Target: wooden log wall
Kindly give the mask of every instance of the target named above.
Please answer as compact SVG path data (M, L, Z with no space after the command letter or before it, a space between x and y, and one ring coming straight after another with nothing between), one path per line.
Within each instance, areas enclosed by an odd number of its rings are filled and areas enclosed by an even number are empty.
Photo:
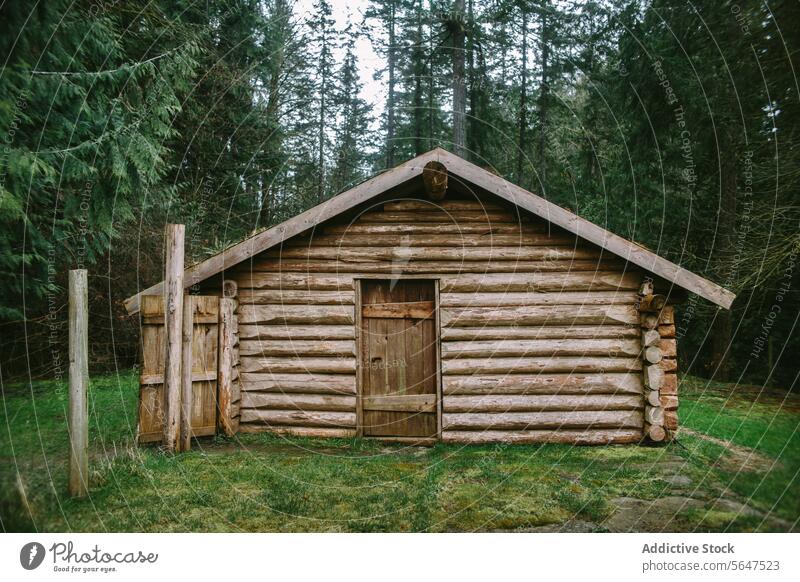
M645 416L644 437L653 442L669 441L673 438L678 426L677 410L678 406L677 387L677 348L675 335L674 310L673 305L667 305L663 296L654 294L652 280L646 277L640 289L637 307L640 313L642 358L643 372Z
M356 387L355 278L417 277L439 279L440 294L442 402L441 439L456 442L561 442L593 444L639 442L645 425L644 391L640 316L636 307L642 274L625 269L624 262L563 232L554 232L544 220L520 217L515 210L477 200L446 200L435 203L423 200L391 201L350 220L317 228L313 236L296 237L225 274L237 283L241 390L241 432L268 430L293 435L347 437L356 434ZM666 357L660 367L669 373Z

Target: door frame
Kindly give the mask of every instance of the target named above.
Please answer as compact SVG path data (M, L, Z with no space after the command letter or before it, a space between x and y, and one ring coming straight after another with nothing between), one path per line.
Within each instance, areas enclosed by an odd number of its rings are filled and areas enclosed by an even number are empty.
M362 344L362 281L368 281L383 280L388 281L394 278L387 278L386 274L357 276L353 278L355 312L354 316L356 357L356 437L364 437L363 424L364 415L363 406L363 378L364 368ZM441 367L441 334L440 311L440 278L423 275L411 275L397 278L398 281L413 280L430 280L434 286L434 294L435 318L434 327L436 334L435 346L436 350L436 361L435 365L436 375L436 441L441 440L442 430L442 390ZM413 440L425 440L421 437L417 439L413 437L387 437L366 437L381 440L394 440L406 438Z

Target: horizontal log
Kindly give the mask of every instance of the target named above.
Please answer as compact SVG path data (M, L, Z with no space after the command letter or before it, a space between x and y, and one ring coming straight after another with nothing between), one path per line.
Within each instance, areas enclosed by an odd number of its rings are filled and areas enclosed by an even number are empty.
M659 333L662 338L676 338L676 329L675 325L669 325L659 325L658 328Z
M499 395L477 396L455 396L449 395L443 399L443 412L512 412L575 411L621 410L639 410L643 408L642 400L639 395L560 395Z
M240 425L238 432L245 433L253 433L268 432L273 434L298 437L303 438L352 438L356 436L356 429L351 429L329 428L307 427L284 427L266 426L261 423L249 423Z
M660 392L663 394L676 395L678 392L678 381L677 374L673 373L669 373L664 375L664 380Z
M442 308L440 314L441 327L463 327L487 325L498 326L504 325L519 326L560 325L572 325L635 324L638 319L634 306L614 305L568 305L564 306L531 306L495 308L483 307Z
M240 344L240 356L251 356L255 355L274 356L356 356L355 340L297 340L289 339L287 340L243 340Z
M662 295L657 295L649 294L639 300L638 308L640 312L660 312L666 304L666 296Z
M216 371L202 372L204 371L192 371L191 382L205 382L218 380ZM139 381L140 386L163 384L164 381L163 374L141 374Z
M303 325L317 324L326 325L354 324L354 307L347 305L240 305L238 313L239 324L265 324L288 325L296 324Z
M639 344L635 339L536 339L532 340L458 341L441 342L441 355L443 359L466 357L498 357L521 356L610 356L615 357L623 355L628 356L638 356L641 351Z
M664 425L664 409L659 406L645 406L645 419L649 424L654 425Z
M480 261L484 262L501 261L539 261L562 260L599 260L600 254L597 250L572 246L517 246L447 247L436 246L426 247L409 247L399 246L387 247L377 246L355 247L337 247L313 245L309 247L290 247L264 253L260 255L266 259L288 261L295 260L304 262L325 261L340 261L346 263L370 263L382 261Z
M262 408L280 410L321 411L339 411L348 412L355 411L356 405L356 396L336 395L304 394L293 393L289 394L255 392L245 392L242 397L241 409Z
M516 412L494 413L442 413L442 430L470 430L499 429L512 430L536 428L568 429L573 428L643 428L643 417L641 411L560 411L556 412Z
M660 400L658 404L666 411L669 410L674 410L679 407L679 403L677 395L672 395L662 394L660 396Z
M609 325L594 326L535 326L517 327L513 326L451 327L445 327L441 329L441 340L446 341L468 340L543 339L564 339L637 338L641 335L638 327Z
M662 339L659 345L661 350L664 357L673 357L673 358L677 356L677 341L674 339Z
M356 372L356 359L352 357L308 357L304 358L290 357L276 357L242 356L240 362L240 368L242 372L254 373L258 372L287 373L293 374L314 373L351 374Z
M395 395L373 396L364 396L362 399L362 408L366 411L389 411L412 412L436 412L437 408L437 398L436 394L420 394L418 395Z
M645 365L644 370L644 382L646 387L652 390L660 390L664 385L664 380L665 374L662 368L657 365Z
M644 357L645 361L651 364L656 364L661 361L663 357L663 353L659 347L652 346L645 349L644 353Z
M456 211L460 210L492 212L506 212L510 211L503 206L496 203L474 199L470 200L455 200L443 200L434 202L422 200L403 200L387 202L382 206L385 212L429 211L431 210L442 211Z
M308 393L325 394L329 393L356 394L356 375L338 374L301 373L294 374L264 373L242 373L241 378L242 390L246 392Z
M679 423L678 413L677 410L671 410L669 411L665 411L664 420L664 426L667 430L671 431L675 431L678 429Z
M247 324L239 327L239 336L242 341L249 339L258 340L285 339L308 340L312 339L319 340L336 340L353 339L355 335L354 325L322 325L314 326Z
M658 329L658 315L651 313L645 313L640 315L640 324L643 329L647 330Z
M558 292L554 293L538 292L477 293L442 293L440 297L440 307L490 307L552 305L634 305L636 295L630 292L612 291L589 291L587 292Z
M557 357L521 358L478 358L443 360L441 364L443 374L524 373L541 373L556 372L589 373L624 372L641 370L641 360L634 358L571 357Z
M354 304L355 293L350 290L327 291L317 290L293 290L284 289L280 290L260 290L256 291L250 290L243 292L239 295L239 305L289 304L312 305L350 305Z
M241 412L241 423L261 423L271 426L331 427L356 427L356 412L328 412L324 411L278 410L255 409L243 408Z
M447 234L432 234L414 233L397 235L396 233L388 234L384 233L376 234L347 232L343 234L317 235L310 239L293 239L284 243L284 248L293 247L323 246L336 247L419 247L438 246L452 248L519 246L564 246L575 245L577 239L571 235L560 235L543 233L489 234L464 232L460 230Z
M478 375L447 375L442 377L443 393L448 396L455 395L551 394L618 394L622 395L626 394L642 396L642 379L638 373L626 374L571 374L537 375L508 374L494 375L482 373Z
M385 318L408 319L429 319L433 318L435 310L435 301L416 301L414 302L382 303L372 304L366 304L362 306L362 317L367 318Z
M424 223L429 222L450 224L452 229L463 223L475 222L480 223L512 223L516 224L526 222L528 217L509 212L458 211L448 212L432 210L424 212L419 211L413 212L367 212L360 215L358 220L359 224L372 223Z
M660 406L661 404L660 394L658 390L646 390L645 395L645 403L650 406Z
M661 442L665 440L666 436L666 432L663 426L657 425L646 424L644 430L645 437L654 442Z
M639 276L633 273L596 271L592 272L543 273L481 274L467 274L442 278L440 285L441 292L499 292L522 291L544 291L633 290L638 287Z
M511 223L461 223L455 228L452 222L441 220L440 223L418 223L414 221L403 224L370 224L357 222L349 225L334 225L323 228L323 232L330 235L351 234L389 234L395 236L405 234L441 234L454 236L454 230L461 234L470 234L487 235L498 234L543 233L547 231L547 226L542 223L527 223L523 224Z
M418 261L348 262L332 260L321 260L307 261L287 259L264 259L253 263L253 270L258 272L275 273L346 273L355 272L359 274L428 274L432 275L445 274L523 273L529 273L529 279L536 273L592 273L600 270L604 272L622 269L622 263L617 259L599 260L552 260L530 261Z
M664 370L665 373L673 373L677 372L677 360L673 358L663 358L659 363L660 367Z
M479 431L460 431L452 430L442 431L442 442L476 444L499 443L530 444L543 443L559 444L592 445L626 444L638 442L642 436L642 429L609 429L579 430L534 430L512 431L493 430Z
M658 346L661 339L661 337L657 330L647 330L642 333L642 346L647 347Z
M239 288L239 294L244 295L245 290L252 289L297 290L324 290L341 291L354 289L353 278L352 274L337 273L336 275L318 275L311 272L299 273L273 272L260 272L251 270L249 262L247 270L236 274L236 278Z
M674 306L670 305L666 305L661 311L659 320L660 324L665 325L675 325L674 310Z

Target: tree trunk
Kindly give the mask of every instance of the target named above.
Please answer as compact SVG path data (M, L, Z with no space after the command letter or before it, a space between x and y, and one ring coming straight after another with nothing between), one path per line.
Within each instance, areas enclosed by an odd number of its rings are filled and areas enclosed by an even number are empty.
M421 155L426 151L423 136L423 100L422 77L424 73L424 54L422 49L423 35L422 17L423 7L422 0L420 0L416 7L416 30L414 40L413 62L415 79L414 80L414 88L413 101L414 139L415 155Z
M720 181L720 206L718 226L718 242L716 246L717 264L717 276L724 286L729 286L733 281L732 262L735 253L737 200L736 183L737 153L729 130L723 127L719 133L722 138L720 143L722 159ZM714 320L711 333L712 341L711 369L714 379L725 382L729 379L729 353L732 337L732 315L730 310L719 309Z
M549 48L550 24L546 10L548 9L547 2L544 2L542 7L541 16L541 33L540 42L541 64L541 71L540 90L538 102L538 123L539 127L538 144L538 166L537 170L542 184L546 184L546 159L547 137L547 120L549 93Z
M517 183L522 183L523 166L526 146L527 126L527 38L528 17L526 8L522 6L522 38L521 55L522 59L521 66L521 84L519 104L518 141L516 179Z
M478 138L477 124L480 116L478 111L478 88L476 80L475 53L475 39L476 29L474 23L474 4L473 0L469 0L467 7L467 21L469 28L469 33L467 37L467 50L466 54L468 61L468 80L469 84L468 95L470 116L467 125L466 133L467 137L468 151L476 154L479 159L480 157L478 150L480 146Z
M386 167L391 168L395 166L395 134L396 130L395 125L395 86L396 82L395 77L396 60L395 45L396 41L395 26L396 9L395 2L391 1L388 7L389 13L388 30L389 44L387 52L388 80L387 121Z
M465 138L466 97L465 74L465 46L466 32L464 16L465 8L465 0L453 0L453 12L451 16L451 27L453 59L452 63L453 69L453 137L454 151L458 156L466 157Z

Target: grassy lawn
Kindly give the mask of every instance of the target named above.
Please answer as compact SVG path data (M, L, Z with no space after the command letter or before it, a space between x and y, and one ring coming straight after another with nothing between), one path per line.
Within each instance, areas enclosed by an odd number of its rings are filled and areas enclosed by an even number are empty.
M574 521L601 525L616 511L619 497L655 501L675 495L675 486L659 469L662 463L680 464L679 474L689 478L699 497L712 500L723 494L738 499L762 513L760 517L729 510L688 508L670 529L717 531L784 530L795 526L800 510L800 404L798 398L759 393L751 387L734 387L685 378L681 388L681 423L693 432L681 435L680 442L659 448L636 446L596 447L491 445L487 446L438 445L431 448L410 448L367 441L289 439L266 435L243 435L233 439L217 438L194 442L192 452L170 458L151 447L134 447L137 382L134 373L93 378L90 396L91 497L75 501L65 496L67 467L66 386L50 381L4 387L0 431L0 518L6 531L460 531L521 530ZM780 525L762 518L764 513L781 519Z

